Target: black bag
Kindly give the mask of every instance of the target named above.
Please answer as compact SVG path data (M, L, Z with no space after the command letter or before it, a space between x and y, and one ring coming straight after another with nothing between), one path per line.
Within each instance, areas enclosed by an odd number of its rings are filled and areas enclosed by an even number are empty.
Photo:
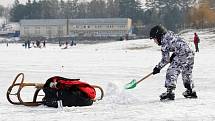
M200 40L198 36L197 37L198 43L200 43Z
M57 101L62 100L62 105L65 106L71 107L72 106L89 106L93 104L93 100L87 96L87 94L81 90L80 91L79 85L69 85L67 86L66 84L62 85L62 83L57 82L60 80L72 81L76 81L80 79L69 79L61 77L56 76L56 77L49 78L46 82L44 86L43 90L45 94L45 96L43 99L43 104L49 106L49 107L53 107L57 108L58 106L58 105ZM50 87L50 84L53 82L59 83L55 86L57 87Z

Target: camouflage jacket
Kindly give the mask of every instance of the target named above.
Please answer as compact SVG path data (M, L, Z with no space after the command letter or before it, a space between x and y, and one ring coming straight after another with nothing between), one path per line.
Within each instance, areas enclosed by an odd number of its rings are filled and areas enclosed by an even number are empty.
M172 52L176 54L175 58L178 58L173 60L177 60L179 62L185 62L187 61L189 57L194 57L194 53L193 51L185 41L181 38L173 33L173 32L170 31L166 33L161 40L161 46L162 58L161 60L156 67L160 68L160 69L164 67L169 61L170 56L170 52Z

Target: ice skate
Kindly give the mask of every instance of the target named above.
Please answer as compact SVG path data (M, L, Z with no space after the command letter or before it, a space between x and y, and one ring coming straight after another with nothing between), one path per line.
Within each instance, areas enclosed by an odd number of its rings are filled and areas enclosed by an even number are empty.
M174 100L175 96L174 92L167 90L167 92L163 93L160 95L160 99L161 101L164 100Z
M197 98L197 96L196 91L192 90L186 90L185 93L184 91L182 95L186 98Z

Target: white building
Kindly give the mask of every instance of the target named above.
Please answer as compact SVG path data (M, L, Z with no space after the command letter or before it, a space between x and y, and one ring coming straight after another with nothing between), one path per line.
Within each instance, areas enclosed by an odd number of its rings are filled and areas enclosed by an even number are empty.
M23 37L53 37L64 36L66 35L67 27L67 20L65 19L28 19L30 20L25 19L20 21L20 36Z
M32 19L27 20L25 19L20 21L20 36L23 37L46 37L50 38L59 37L70 37L74 36L93 37L107 37L105 36L112 37L124 36L127 34L131 34L132 24L132 20L128 18L101 18L97 19Z

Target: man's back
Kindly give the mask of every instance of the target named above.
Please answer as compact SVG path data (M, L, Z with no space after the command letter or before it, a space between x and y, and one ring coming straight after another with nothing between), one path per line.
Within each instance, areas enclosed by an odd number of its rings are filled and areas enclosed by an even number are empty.
M186 42L180 37L176 35L172 32L167 32L164 36L161 43L162 43L161 47L162 51L167 52L172 52L179 56L183 56L193 52L192 50Z

